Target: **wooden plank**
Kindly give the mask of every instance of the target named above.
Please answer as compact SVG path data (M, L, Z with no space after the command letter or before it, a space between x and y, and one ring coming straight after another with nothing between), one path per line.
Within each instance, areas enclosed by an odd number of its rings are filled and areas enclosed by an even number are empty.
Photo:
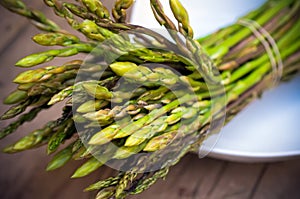
M150 199L154 198L161 199L169 198L176 199L197 199L206 198L209 191L213 186L219 172L222 169L223 161L215 160L207 158L200 160L197 155L189 154L180 161L180 163L172 168L169 174L165 180L160 180L148 190L137 196L129 197L138 199L136 198Z
M1 157L0 186L0 199L7 199L17 198L28 199L36 198L51 199L55 198L59 199L74 198L87 199L96 193L86 193L82 190L89 185L97 181L101 177L103 178L111 175L111 169L104 167L87 177L79 179L70 179L71 175L81 162L76 161L69 163L62 168L51 172L46 172L45 167L50 158L45 156L45 148L32 151L23 154L9 155L5 155L1 154L0 159Z
M5 8L1 6L0 7L0 18L1 16L0 25L0 31L1 35L0 40L0 55L6 48L6 47L10 45L15 39L23 34L22 29L23 29L27 26L28 26L29 21L27 19L16 14L13 14ZM45 7L42 1L26 1L29 3L30 7L33 7L37 9L41 9Z
M300 182L300 159L296 159L298 160L293 160L289 161L270 164L264 175L261 180L252 198L255 199L266 199L270 198L275 199L300 199L300 188L299 190Z
M213 199L235 199L248 198L251 194L253 188L261 171L263 168L263 164L245 164L229 163L224 169L222 175L220 179L217 183L214 188L207 197Z

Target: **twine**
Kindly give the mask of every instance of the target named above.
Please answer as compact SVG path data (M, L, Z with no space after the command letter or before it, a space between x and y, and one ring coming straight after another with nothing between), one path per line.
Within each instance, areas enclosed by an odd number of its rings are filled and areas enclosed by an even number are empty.
M255 21L248 19L241 19L239 20L238 20L237 24L242 25L250 29L260 42L261 42L265 49L269 57L270 61L273 71L273 78L274 86L278 85L282 76L283 70L283 64L280 52L275 40L274 39L266 29L265 29L259 24ZM275 53L276 59L274 56Z

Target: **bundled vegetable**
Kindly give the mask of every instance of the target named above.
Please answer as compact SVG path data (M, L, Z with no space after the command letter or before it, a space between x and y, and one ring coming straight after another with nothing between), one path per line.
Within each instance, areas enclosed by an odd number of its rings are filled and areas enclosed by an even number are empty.
M126 23L126 10L133 4L133 0L116 0L111 16L101 1L93 0L67 1L47 0L43 1L59 16L67 21L71 27L85 36L85 40L62 29L38 11L29 9L21 0L4 0L0 3L8 9L30 19L33 24L45 32L34 36L33 41L41 45L61 47L26 56L15 64L20 67L31 67L48 62L57 57L71 57L81 53L90 55L84 60L75 59L60 66L50 66L24 71L13 80L19 87L5 99L4 103L14 105L1 116L2 120L19 117L8 126L0 131L0 139L12 133L21 125L34 119L40 111L48 108L63 100L67 101L62 116L56 120L50 121L42 128L30 133L15 143L5 148L3 152L12 153L47 145L47 154L56 153L46 169L53 170L61 167L72 159L86 159L85 163L75 171L71 178L79 178L89 174L106 164L119 170L118 175L95 183L86 188L87 191L98 190L97 198L124 198L129 195L140 193L155 183L157 179L165 177L171 167L177 163L186 153L196 150L210 134L218 132L224 123L228 122L266 89L292 77L299 71L300 51L299 33L300 25L299 15L300 2L295 0L270 0L256 10L241 18L237 23L198 40L193 39L193 30L189 23L188 13L178 0L170 0L170 6L178 25L174 24L164 12L159 0L150 0L152 10L157 21L166 28L165 34L159 34L147 28ZM69 139L73 140L61 150L57 152L58 148Z

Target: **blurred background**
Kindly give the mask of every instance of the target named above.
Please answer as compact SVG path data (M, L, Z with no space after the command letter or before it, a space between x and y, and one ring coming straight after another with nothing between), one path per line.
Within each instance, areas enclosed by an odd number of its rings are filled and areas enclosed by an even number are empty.
M294 159L269 163L239 163L209 158L199 159L197 154L189 154L173 168L165 181L161 180L148 190L141 194L132 198L150 199L154 198L161 199L169 198L180 199L221 199L225 198L240 199L248 198L269 199L278 199L287 198L296 199L300 198L300 159ZM81 179L70 179L71 175L82 162L78 161L72 161L62 168L52 172L45 172L46 166L51 157L46 157L46 148L44 147L22 153L10 155L0 153L0 199L33 199L37 198L50 199L78 199L93 198L94 193L86 193L82 191L86 186L100 179L113 175L116 171L109 168L103 167L89 176ZM37 45L29 39L38 32L27 20L19 16L15 15L0 7L0 30L1 34L0 41L0 87L1 91L0 100L2 100L16 87L11 81L22 69L14 67L15 62L28 54L40 51L46 48ZM23 125L15 134L6 138L0 142L0 149L15 141L32 130L42 126L50 118L55 118L61 114L60 106L45 113L41 113L38 118L30 124ZM53 11L44 6L42 1L32 1L26 0L31 6L41 10L65 27L67 27L59 18L54 16ZM215 26L208 26L208 30L200 30L205 34L214 30ZM7 125L10 121L0 121L0 129ZM0 104L0 113L4 112L8 107ZM232 18L222 17L228 24ZM106 5L111 5L113 1L105 0ZM132 20L137 22L137 15L133 15ZM142 12L148 18L153 16ZM220 21L216 14L215 21ZM200 20L197 24L204 24ZM257 0L257 5L262 2ZM203 12L197 12L202 16ZM296 85L300 85L298 79ZM278 94L277 98L283 97ZM292 123L297 123L294 119ZM248 122L253 124L253 120ZM269 125L274 125L271 121Z

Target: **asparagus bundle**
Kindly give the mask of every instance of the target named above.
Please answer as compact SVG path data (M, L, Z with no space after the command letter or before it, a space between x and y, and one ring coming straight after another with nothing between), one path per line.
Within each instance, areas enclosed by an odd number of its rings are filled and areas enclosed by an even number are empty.
M289 80L299 69L299 2L295 0L270 0L260 8L243 17L239 23L250 22L246 25L234 24L198 40L193 40L193 31L189 23L187 12L178 0L170 0L171 9L178 23L177 27L165 14L159 0L150 0L152 10L157 21L167 29L172 41L146 28L126 23L126 11L134 2L130 0L116 0L111 17L106 8L100 1L86 0L67 2L52 0L45 0L46 4L69 23L71 27L84 35L88 39L82 40L77 36L62 29L38 11L29 9L25 4L18 0L5 0L0 3L12 11L31 19L34 25L47 32L33 36L33 40L40 45L62 47L26 56L15 64L20 67L30 67L45 63L57 57L69 57L82 53L93 55L90 60L79 60L75 59L60 66L50 66L26 71L18 75L13 81L18 84L18 88L7 97L4 103L14 105L1 116L1 120L13 118L20 115L18 119L0 132L0 139L12 133L21 125L34 119L42 109L46 109L66 99L66 103L61 118L49 122L41 129L36 130L15 143L5 148L3 152L12 153L46 145L48 154L56 152L61 145L69 139L68 145L56 153L46 170L53 170L61 167L70 160L87 159L85 163L74 172L73 178L86 176L106 164L120 170L119 174L89 186L86 190L98 190L97 198L123 198L131 194L137 194L148 188L158 179L166 176L170 167L174 165L187 153L196 149L211 132L218 132L224 121L229 122L237 113L274 83L274 78L282 76L281 80ZM270 58L269 50L277 51L268 34L276 41L281 57ZM281 59L285 65L281 69ZM277 61L279 68L274 68Z

